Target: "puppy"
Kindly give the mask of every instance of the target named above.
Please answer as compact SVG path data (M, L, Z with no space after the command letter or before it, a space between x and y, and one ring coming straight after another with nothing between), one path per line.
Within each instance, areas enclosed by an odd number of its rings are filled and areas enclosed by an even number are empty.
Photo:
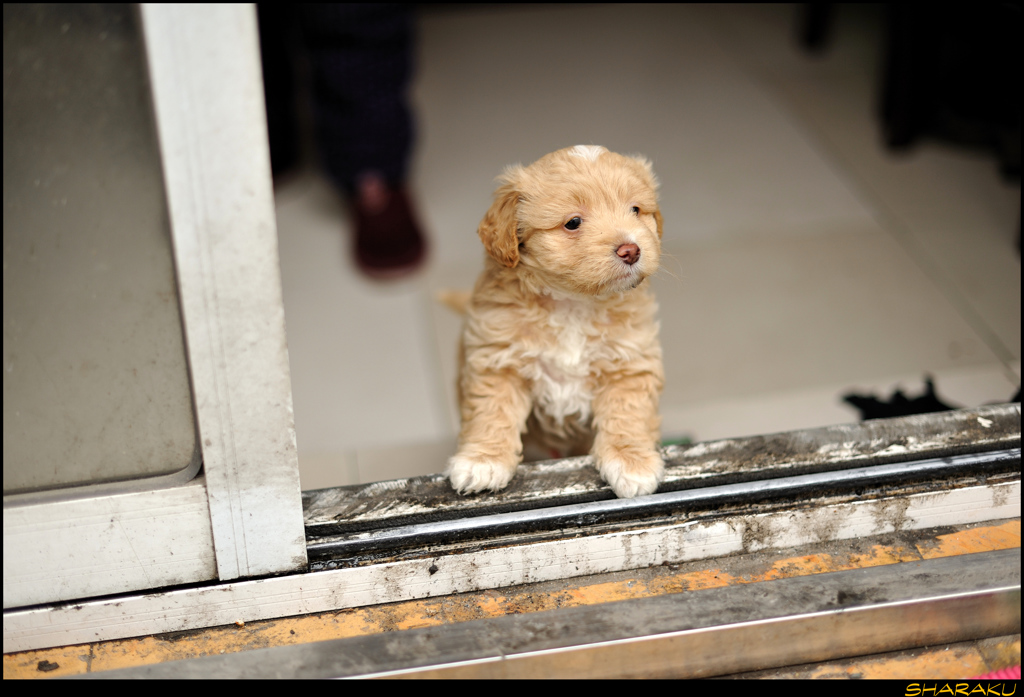
M615 154L600 146L577 146L550 153L528 167L508 167L477 232L487 252L486 265L465 308L465 324L460 346L458 394L461 422L457 453L449 460L446 474L460 494L505 488L522 458L524 433L549 449L565 455L591 453L601 474L620 498L654 493L663 476L663 462L658 451L660 420L657 407L664 380L655 302L647 280L659 266L662 219L658 206L656 179L647 160Z

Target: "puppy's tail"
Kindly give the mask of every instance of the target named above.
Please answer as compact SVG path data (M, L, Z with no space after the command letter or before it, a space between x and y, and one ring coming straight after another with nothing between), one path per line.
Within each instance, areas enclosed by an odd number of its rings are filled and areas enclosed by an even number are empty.
M471 295L470 291L462 290L441 290L436 292L435 299L440 303L446 306L458 314L465 315Z

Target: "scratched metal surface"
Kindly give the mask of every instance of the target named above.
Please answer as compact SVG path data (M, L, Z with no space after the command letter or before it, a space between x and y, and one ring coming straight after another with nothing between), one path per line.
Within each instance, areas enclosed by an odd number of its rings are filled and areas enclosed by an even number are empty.
M451 672L429 677L706 677L731 671L794 664L1019 631L1019 548L964 556L774 580L579 607L565 608L291 646L275 647L77 676L83 678L320 678L382 674L389 671L448 667ZM508 660L535 662L517 671ZM688 643L654 644L650 640L675 641L689 637ZM792 632L776 631L785 626L794 627ZM469 674L450 670L469 667Z
M1016 403L758 436L665 447L666 477L658 492L672 491L854 467L946 456L1020 446L1021 411ZM460 497L441 474L304 492L303 501L307 537L522 510L615 498L609 487L602 481L588 456L521 465L507 490Z
M812 501L822 504L842 496L851 501L864 501L898 493L906 495L926 490L947 491L965 486L1019 480L1020 448L1011 449L784 477L697 488L629 499L618 499L488 515L316 537L308 542L307 553L311 562L350 560L367 555L389 554L401 549L414 550L449 548L477 542L515 544L548 532L548 539L564 539L610 532L609 525L622 530L655 525L666 525L730 513L741 518L754 511L765 511L769 506L796 507Z

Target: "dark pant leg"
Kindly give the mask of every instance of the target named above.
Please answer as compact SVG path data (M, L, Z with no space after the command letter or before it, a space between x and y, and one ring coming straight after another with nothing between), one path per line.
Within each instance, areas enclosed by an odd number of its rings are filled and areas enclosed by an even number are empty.
M299 158L298 129L295 108L294 70L293 58L295 49L295 10L290 6L282 4L258 4L257 9L269 139L272 169L275 176L297 164Z
M301 28L305 45L310 54L320 154L327 172L337 185L351 193L359 174L376 171L394 185L405 179L413 137L413 124L406 94L412 70L414 20L410 6L379 4L355 5L301 5Z

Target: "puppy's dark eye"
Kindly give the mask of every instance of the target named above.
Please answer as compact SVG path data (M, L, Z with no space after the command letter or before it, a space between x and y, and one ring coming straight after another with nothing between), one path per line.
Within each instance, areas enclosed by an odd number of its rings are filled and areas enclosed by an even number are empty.
M568 230L574 231L580 227L582 220L579 216L576 216L571 219L565 223L564 227Z
M635 206L634 205L631 209L634 214L638 216L639 216L640 212L640 211L639 207Z

